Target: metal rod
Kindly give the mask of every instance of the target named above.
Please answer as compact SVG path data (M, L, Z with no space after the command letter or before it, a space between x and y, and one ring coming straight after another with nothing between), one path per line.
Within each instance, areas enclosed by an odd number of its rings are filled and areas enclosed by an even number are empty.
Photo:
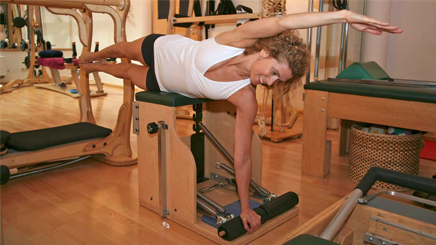
M213 207L219 212L221 213L225 213L226 211L226 209L221 205L217 203L211 199L202 194L203 193L197 192L197 197L204 201Z
M347 24L346 22L345 38L344 52L343 61L344 59L343 64L343 69L345 69L347 65L346 66L347 62L347 54L348 48L347 50L348 42L349 26L348 22Z
M424 204L430 205L436 207L436 201L432 201L427 199L422 198L413 196L414 195L409 195L397 192L384 190L386 191L381 191L372 195L366 195L366 196L359 199L359 203L366 203L371 200L379 196L384 195L388 195L400 197L405 199L410 200Z
M269 196L271 193L267 190L261 186L259 185L251 179L250 178L250 183L255 190L260 194L263 196ZM217 162L218 165L219 163L220 168L224 169L225 170L229 173L235 176L235 172L232 168L227 165L226 164Z
M211 142L212 144L216 146L229 162L233 167L234 165L234 159L227 151L219 142L207 128L204 124L200 122L199 124L198 124L203 131L204 133ZM252 186L256 191L257 192L263 196L264 196L265 192L264 194L262 191L254 181L250 179L250 183Z
M321 37L322 27L320 26L318 27L317 28L317 35L315 59L314 78L316 82L318 80L319 66L320 47ZM323 12L323 0L320 0L319 5L319 12Z
M308 44L307 49L308 47L309 54L311 54L312 34L312 28L308 28L307 39ZM306 84L310 83L310 64L311 58L309 58L308 67L308 69L306 77ZM313 0L310 0L309 3L309 12L313 12Z
M158 122L159 127L158 132L158 162L159 184L159 197L160 213L161 217L163 217L167 216L168 212L167 208L166 189L166 135L165 131L168 127L163 120Z
M341 36L340 47L339 61L338 70L338 74L342 72L343 68L344 55L345 37L346 23L343 23L342 26Z
M199 206L207 212L215 217L218 215L218 212L212 208L203 201L199 199L197 199L197 205Z
M86 159L92 157L90 156L85 156L71 161L53 166L48 167L23 173L21 173L11 176L10 179L12 179L38 173L55 169L70 165L75 163Z
M271 131L274 131L274 97L272 98L271 107Z
M204 124L200 122L199 124L198 124L212 144L216 146L228 161L233 165L234 165L234 159L227 151L218 141L213 135L207 128Z
M349 216L354 209L358 202L358 199L363 196L363 192L359 189L355 189L352 193L348 198L348 200L340 209L335 216L330 222L320 236L322 238L331 241L335 236L342 226L345 221Z

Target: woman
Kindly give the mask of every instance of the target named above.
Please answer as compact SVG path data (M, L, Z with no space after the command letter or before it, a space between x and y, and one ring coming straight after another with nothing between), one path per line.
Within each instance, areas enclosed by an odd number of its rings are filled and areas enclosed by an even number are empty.
M305 46L293 30L337 23L347 22L356 30L378 35L383 32L394 33L401 33L398 27L349 11L343 11L319 13L305 13L288 15L278 18L268 18L246 23L231 31L222 33L214 38L198 42L176 35L161 36L153 35L131 42L119 43L95 53L84 53L80 58L81 68L88 72L100 71L108 73L120 78L130 79L136 86L146 90L168 91L183 94L190 97L218 99L226 99L237 107L234 138L235 142L234 157L237 183L241 206L241 218L248 233L252 233L260 227L260 217L249 206L249 185L251 174L251 143L252 127L257 111L255 89L257 85L270 87L274 85L281 87L282 92L285 92L303 76L307 68L309 56ZM143 66L132 64L107 65L103 63L90 63L108 57L127 58L141 62Z

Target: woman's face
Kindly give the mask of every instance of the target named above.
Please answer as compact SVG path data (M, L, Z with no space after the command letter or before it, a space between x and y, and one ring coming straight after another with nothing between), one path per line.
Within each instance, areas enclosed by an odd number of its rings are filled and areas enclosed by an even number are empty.
M292 78L292 73L290 69L287 64L279 61L269 56L268 52L262 50L259 54L259 59L253 63L250 73L251 83L254 85L260 85L270 87L272 87L274 83L282 81L286 81Z

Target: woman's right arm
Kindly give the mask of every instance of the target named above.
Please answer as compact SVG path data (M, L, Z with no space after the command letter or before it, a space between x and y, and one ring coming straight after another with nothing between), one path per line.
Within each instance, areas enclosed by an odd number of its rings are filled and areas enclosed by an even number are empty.
M282 17L266 18L251 22L248 22L231 31L219 34L215 39L218 43L241 48L246 48L252 46L259 38L265 38L277 35L287 30L300 29L338 23L348 22L356 30L378 35L383 32L398 33L403 32L394 26L389 26L389 23L382 22L372 18L346 10L330 12L301 13L286 15Z

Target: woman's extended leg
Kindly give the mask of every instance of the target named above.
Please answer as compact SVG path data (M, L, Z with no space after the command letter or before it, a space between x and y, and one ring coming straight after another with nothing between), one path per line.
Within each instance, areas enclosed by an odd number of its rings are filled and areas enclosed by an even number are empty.
M81 65L81 69L82 69L89 73L96 72L104 72L114 76L118 78L127 79L133 82L137 86L142 89L147 90L146 85L146 80L147 74L149 67L140 65L123 63L119 64L115 64L111 65L112 64L96 63L85 64Z
M108 47L97 52L85 52L80 56L79 61L81 64L88 63L99 60L109 58L126 58L138 61L144 65L146 65L142 55L142 44L145 38L143 37L131 42L123 42L117 43Z

